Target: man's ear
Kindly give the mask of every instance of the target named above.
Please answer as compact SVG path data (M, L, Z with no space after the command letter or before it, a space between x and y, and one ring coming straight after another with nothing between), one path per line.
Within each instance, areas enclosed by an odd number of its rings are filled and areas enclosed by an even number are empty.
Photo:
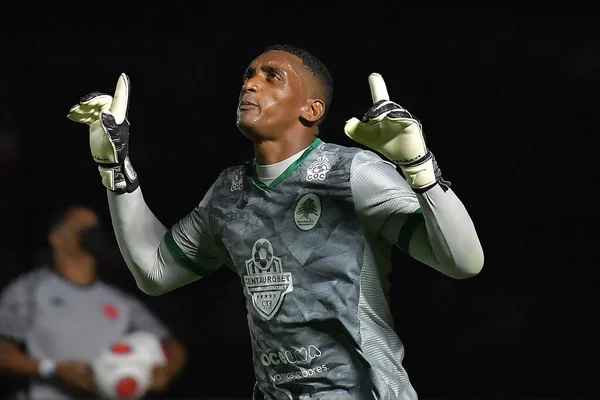
M61 240L59 236L56 232L52 232L48 234L48 242L52 248L56 248L56 247L60 246L60 242Z
M318 99L308 99L306 105L302 107L301 114L301 118L308 122L313 123L318 122L323 116L325 112L325 105L323 101Z

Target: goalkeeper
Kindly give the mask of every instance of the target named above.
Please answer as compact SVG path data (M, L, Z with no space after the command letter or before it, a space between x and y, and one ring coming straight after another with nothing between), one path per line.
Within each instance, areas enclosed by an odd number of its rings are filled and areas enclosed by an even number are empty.
M113 226L123 255L140 289L149 295L160 295L207 276L223 265L239 274L246 299L256 379L254 399L405 399L418 399L403 366L404 346L396 334L388 302L389 253L392 247L400 248L415 259L455 279L465 279L480 273L484 256L475 228L463 204L442 178L432 153L426 146L421 125L407 110L390 100L382 77L373 73L369 78L374 103L361 121L353 117L345 125L345 134L372 151L324 143L317 136L332 100L332 79L326 67L307 51L286 45L270 47L251 62L244 75L237 113L237 127L254 144L255 160L227 169L218 176L196 208L170 228L165 227L146 205L136 173L129 158L129 124L127 112L130 95L130 81L124 73L118 80L114 97L96 92L86 96L70 110L69 119L89 125L91 151L107 191Z

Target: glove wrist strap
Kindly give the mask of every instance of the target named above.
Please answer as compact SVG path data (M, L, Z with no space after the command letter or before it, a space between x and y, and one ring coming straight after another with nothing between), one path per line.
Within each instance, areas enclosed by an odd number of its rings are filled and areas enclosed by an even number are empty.
M432 153L428 151L426 156L415 162L404 165L400 164L399 166L406 180L416 193L424 193L433 187L438 183L444 191L447 191L450 186L450 182L444 180L441 175L441 171Z
M126 157L122 164L114 166L99 165L98 168L100 174L102 178L102 183L107 189L119 194L126 193L130 193L136 190L139 186L137 174L133 168L128 157Z
M434 171L433 164L431 157L427 157L427 159L418 163L407 166L405 165L399 165L406 180L413 189L420 190L432 186L436 183L436 179Z

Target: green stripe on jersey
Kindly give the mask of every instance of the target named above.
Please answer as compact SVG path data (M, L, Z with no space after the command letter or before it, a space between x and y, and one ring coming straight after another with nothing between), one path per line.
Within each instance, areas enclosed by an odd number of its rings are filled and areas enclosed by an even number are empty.
M415 231L422 221L424 221L421 209L419 207L414 213L409 216L403 225L399 233L397 243L397 247L406 252L407 254L409 251L409 247L410 241Z
M179 264L188 270L198 275L203 277L209 275L211 271L207 270L188 258L185 254L179 247L174 240L170 229L165 235L165 243L167 248L171 254L176 260Z

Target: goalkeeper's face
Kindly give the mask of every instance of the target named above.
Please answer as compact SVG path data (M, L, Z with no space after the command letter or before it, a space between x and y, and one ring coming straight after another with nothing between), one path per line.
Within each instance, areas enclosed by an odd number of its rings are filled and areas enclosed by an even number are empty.
M242 89L240 94L237 115L237 125L241 132L252 139L275 139L293 131L302 125L302 121L310 111L311 100L309 96L312 82L308 72L298 57L282 51L269 51L260 55L252 62L244 73Z

